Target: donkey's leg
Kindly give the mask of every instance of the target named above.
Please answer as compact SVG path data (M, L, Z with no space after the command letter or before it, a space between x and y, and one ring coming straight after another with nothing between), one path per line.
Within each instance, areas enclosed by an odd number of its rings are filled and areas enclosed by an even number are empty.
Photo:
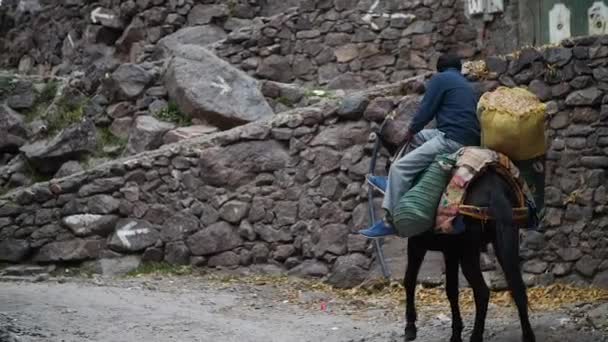
M459 267L458 263L459 261L459 255L455 253L444 252L444 256L446 269L446 293L451 306L452 318L452 334L450 342L462 342L461 336L463 328L463 324L459 307L459 286L458 281L459 273L458 275Z
M416 324L417 316L415 305L415 293L418 274L427 250L416 245L415 239L410 238L408 241L408 262L404 281L404 285L406 292L406 317L405 340L408 341L416 340L417 332Z
M528 313L528 301L525 284L522 278L518 257L516 260L503 260L501 254L497 253L497 258L502 268L513 299L516 305L519 315L522 332L522 342L536 342L535 335L531 326ZM493 244L496 251L500 247L495 240Z
M472 342L482 342L485 326L485 322L490 294L488 286L487 286L483 277L480 265L480 245L474 246L466 246L466 250L461 260L461 265L466 278L473 290L476 309L474 328L470 340Z

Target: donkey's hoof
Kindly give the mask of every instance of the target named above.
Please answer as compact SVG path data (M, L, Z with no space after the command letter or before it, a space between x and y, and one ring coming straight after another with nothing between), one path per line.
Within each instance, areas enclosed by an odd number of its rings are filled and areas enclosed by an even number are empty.
M522 338L522 342L536 342L536 339L534 333L529 333L531 334L524 334Z
M405 341L414 341L417 337L417 329L415 325L407 325L405 329Z
M479 335L477 335L473 334L470 339L470 342L483 342L483 336Z
M462 337L457 335L452 335L452 338L451 336L450 342L463 342Z

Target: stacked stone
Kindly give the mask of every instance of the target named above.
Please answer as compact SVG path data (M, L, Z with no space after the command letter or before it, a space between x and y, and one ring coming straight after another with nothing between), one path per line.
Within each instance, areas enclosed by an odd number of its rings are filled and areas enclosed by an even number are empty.
M547 128L546 133L550 148L547 153L546 174L547 175L545 233L529 232L523 244L524 271L542 278L543 282L559 281L581 283L593 283L604 287L608 285L608 228L606 181L606 169L608 165L608 99L606 95L608 76L605 66L608 61L608 39L604 37L587 37L565 41L562 46L537 49L527 48L507 57L492 57L485 59L491 79L483 83L484 89L491 89L499 85L527 87L548 105Z
M303 1L298 8L255 25L229 34L227 40L217 48L217 54L258 77L276 81L326 85L330 88L362 88L368 85L398 81L434 68L434 62L440 52L455 51L465 57L471 57L480 51L476 41L477 31L466 18L460 1L449 0L439 1L407 1L383 4L373 9L375 16L369 15L370 3L363 1L336 0L332 1Z
M179 0L136 0L121 1L103 0L93 5L79 1L66 1L59 4L52 3L46 4L39 1L30 1L24 6L18 5L19 1L6 1L0 8L0 13L6 20L0 28L0 47L4 47L0 61L0 67L7 68L19 67L21 73L47 73L51 71L61 74L66 74L74 70L89 69L87 73L97 70L102 74L117 67L116 57L124 60L125 56L135 63L137 58L150 52L161 38L185 26L201 26L217 35L223 35L237 28L251 24L251 19L258 15L262 9L255 1L235 0L227 3L217 0L207 1Z
M476 25L465 17L463 3L455 0L440 0L388 2L372 8L368 1L348 0L316 1L266 1L262 2L237 0L226 3L221 1L165 0L126 1L120 2L105 0L94 6L77 1L68 1L59 5L33 5L18 13L14 4L14 27L4 28L5 32L0 39L0 45L5 47L1 67L18 67L22 73L40 73L52 71L59 74L67 74L75 70L87 69L86 75L93 80L86 85L89 92L94 91L105 73L113 71L125 58L134 63L141 63L155 54L155 45L165 36L185 27L197 27L214 41L228 37L217 49L220 56L259 77L278 81L328 85L335 88L361 88L365 85L398 81L432 68L438 53L451 50L470 58L482 50L478 42ZM291 3L298 6L289 11L267 18L258 15L274 15ZM12 8L9 3L2 8Z
M297 275L326 276L337 286L353 286L365 279L371 264L371 253L366 239L355 232L368 224L364 177L368 170L371 149L367 141L375 122L362 119L364 115L379 121L378 104L402 97L402 84L348 98L344 101L327 100L282 114L270 121L249 124L207 138L146 153L129 160L114 162L83 173L22 189L5 196L0 207L0 260L14 262L59 263L140 255L142 261L164 261L174 264L193 264L197 266L220 267L248 266L254 264L274 264ZM379 168L386 164L386 157L380 156Z

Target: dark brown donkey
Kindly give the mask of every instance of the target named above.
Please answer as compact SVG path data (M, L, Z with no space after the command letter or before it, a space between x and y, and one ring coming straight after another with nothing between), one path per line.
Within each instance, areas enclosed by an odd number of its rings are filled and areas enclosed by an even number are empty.
M521 324L523 342L535 342L535 336L531 327L528 315L528 302L526 288L522 278L519 262L519 229L514 225L512 208L516 203L516 197L508 182L498 175L491 167L470 185L465 204L481 207L488 207L490 214L496 219L485 223L471 218L465 218L465 232L458 235L440 235L431 231L409 238L407 255L408 261L404 283L406 291L406 318L405 341L415 340L417 331L416 325L415 290L419 271L427 250L443 252L446 268L446 290L452 313L452 331L451 342L462 342L463 324L459 308L458 297L459 292L458 279L459 264L462 268L463 273L473 290L476 309L474 327L470 338L471 342L483 342L484 327L490 295L489 290L482 275L480 260L481 251L488 243L492 243L506 278L512 296L517 307Z

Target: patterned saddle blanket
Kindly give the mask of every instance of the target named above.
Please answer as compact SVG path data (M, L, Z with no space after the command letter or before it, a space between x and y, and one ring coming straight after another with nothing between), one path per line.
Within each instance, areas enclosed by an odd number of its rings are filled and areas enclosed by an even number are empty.
M495 151L478 147L465 147L450 156L455 160L454 172L450 182L445 189L437 208L435 230L439 233L449 234L460 233L464 230L462 215L469 216L483 220L491 219L485 209L463 205L470 184L489 167L491 166L509 182L516 193L518 200L518 207L514 208L514 219L521 225L525 225L528 221L528 216L535 213L528 212L536 207L533 195L519 170L506 155Z

